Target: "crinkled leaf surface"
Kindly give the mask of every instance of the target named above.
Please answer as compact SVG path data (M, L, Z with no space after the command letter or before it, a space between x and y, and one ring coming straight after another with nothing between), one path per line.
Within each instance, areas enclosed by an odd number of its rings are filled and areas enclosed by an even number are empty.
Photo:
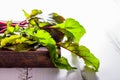
M23 9L24 15L25 15L27 19L34 17L37 15L42 13L42 11L41 10L33 9L31 12L31 14L28 13L24 10Z
M15 29L12 25L11 27L12 21L8 21L7 24L7 29L5 33L8 34L10 33L14 33Z
M16 31L14 32L18 32L20 28L20 26L18 24L16 25L14 30Z
M26 25L25 23L26 28L22 28L17 25L14 27L10 24L12 24L12 21L8 21L7 24L7 29L4 36L0 37L0 46L1 48L5 48L17 51L25 51L29 50L33 47L34 47L33 45L35 42L35 46L37 44L47 47L47 48L49 51L50 58L56 67L69 70L74 69L76 68L70 65L65 57L58 57L58 54L57 45L62 47L70 51L78 56L83 59L87 67L91 67L95 70L98 71L99 65L99 60L91 53L89 49L84 46L79 46L79 42L81 38L84 34L86 32L83 26L77 21L71 18L67 18L66 20L61 16L56 13L51 14L50 21L45 21L40 17L37 16L43 12L41 10L33 9L30 14L23 10L24 14L26 17ZM58 33L59 30L60 34L64 35L68 38L67 39L66 41L61 41L62 39L56 43L55 38L53 40L54 35L56 36L56 33ZM52 33L52 38L51 36ZM58 35L59 37L59 34L57 34ZM31 44L32 46L30 46Z
M42 13L42 11L37 9L33 9L30 15L32 17Z
M84 34L86 32L83 26L79 24L80 23L75 20L71 18L69 18L65 20L66 21L60 24L58 24L55 26L54 27L58 29L65 34L68 38L68 39L72 39L72 41L75 41L73 42L78 43L80 39Z
M48 26L51 24L48 22L39 22L39 27L43 27Z
M20 27L17 23L14 28L14 26L12 26L12 21L8 21L7 24L7 28L5 32L5 34L14 34L14 32L19 32L20 28Z
M99 65L99 60L91 53L89 49L84 46L79 46L80 53L79 56L80 56L84 59L86 66L94 68L97 72L98 71Z
M47 31L43 30L37 30L37 33L34 34L34 37L37 37L34 39L39 39L37 41L44 46L47 47L48 51L49 50L50 57L52 61L55 65L57 67L69 70L72 69L74 69L74 67L71 67L66 58L62 57L59 58L58 56L58 52L55 40L52 38L51 37L51 36Z
M6 37L2 39L1 38L0 46L3 47L10 43L12 44L15 40L20 38L20 36L18 35L11 35L10 37Z
M0 43L0 47L3 47L10 50L19 51L17 52L27 51L34 48L32 47L34 46L29 46L35 43L37 42L35 41L31 41L28 39L19 35L11 35L10 37L6 37L1 39Z
M22 52L28 51L32 49L33 49L33 47L27 44L15 44L17 45L5 46L4 48L15 51Z
M85 63L87 67L93 68L95 71L98 71L99 65L99 60L91 53L89 49L84 46L79 46L78 44L74 43L60 43L61 46L66 49L77 55L84 60Z
M55 63L57 64L55 65L62 69L68 69L66 70L76 69L76 68L71 66L68 62L68 60L64 57L62 57L55 61Z
M65 18L60 15L56 13L51 13L50 15L51 17L49 18L51 18L57 23L63 23L65 19L63 19Z

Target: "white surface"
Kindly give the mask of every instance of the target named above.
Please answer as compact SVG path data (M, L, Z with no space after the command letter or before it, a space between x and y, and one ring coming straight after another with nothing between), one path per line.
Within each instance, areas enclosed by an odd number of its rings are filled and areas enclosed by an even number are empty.
M72 71L74 72L63 70L59 70L55 68L31 68L33 69L29 68L28 71L29 69L28 73L28 77L31 77L28 79L26 79L26 72L27 70L23 68L8 68L10 69L6 68L8 69L4 68L1 68L0 71L0 80L82 80L82 78L80 74L80 70L79 72L77 71Z
M120 27L120 1L118 0L3 0L0 4L0 19L3 20L24 20L23 14L22 13L22 9L24 9L27 11L29 11L36 8L39 9L44 10L42 11L46 14L54 12L56 12L66 17L66 18L70 17L74 18L79 21L85 27L87 32L83 38L82 39L80 44L86 45L95 55L95 56L99 58L101 63L100 67L99 72L95 73L91 71L87 70L85 70L85 73L83 73L87 79L88 80L120 80L120 75L119 77L120 71L120 55L119 51L120 46L119 42L120 40L119 36L120 32L119 33ZM73 72L60 71L55 69L45 69L39 68L41 69L32 69L30 72L30 73L33 77L29 80L82 80L81 77L81 73L79 69L77 71ZM19 80L18 76L19 76L20 73L19 70L13 69L0 69L0 80ZM67 52L63 50L64 54L62 55L67 55L68 59L70 55L69 52ZM83 65L77 63L75 60L76 64L74 64L78 67ZM69 74L69 75L67 74L68 72Z

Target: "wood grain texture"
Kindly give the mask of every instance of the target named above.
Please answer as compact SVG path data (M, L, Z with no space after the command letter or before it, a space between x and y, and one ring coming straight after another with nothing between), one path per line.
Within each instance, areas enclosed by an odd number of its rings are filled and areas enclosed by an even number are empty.
M30 67L55 67L51 60L50 59L48 50L44 47L40 48L39 50L35 51L22 52L8 51L4 50L6 51L2 50L0 50L0 67L23 67L21 68ZM60 49L58 49L58 53L60 56Z

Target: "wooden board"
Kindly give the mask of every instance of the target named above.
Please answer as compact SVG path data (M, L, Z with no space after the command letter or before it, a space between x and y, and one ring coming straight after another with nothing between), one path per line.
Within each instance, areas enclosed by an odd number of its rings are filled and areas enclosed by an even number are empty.
M54 66L50 59L48 50L44 47L40 48L39 50L35 51L21 52L10 51L0 50L0 67L54 67ZM60 56L60 49L58 49L58 52Z

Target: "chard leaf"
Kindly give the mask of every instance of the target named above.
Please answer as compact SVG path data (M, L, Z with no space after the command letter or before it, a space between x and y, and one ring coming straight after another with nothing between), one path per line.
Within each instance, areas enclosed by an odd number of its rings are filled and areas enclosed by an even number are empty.
M14 44L16 45L6 46L4 48L15 51L22 52L28 51L32 49L33 49L33 47L27 44Z
M47 44L51 44L56 45L56 43L53 39L52 37L51 39L51 36L47 31L43 30L37 30L37 33L33 35L35 35L35 37L39 38L40 42L44 43L44 46L47 46Z
M29 51L29 50L34 48L34 46L29 46L35 43L37 42L35 41L31 41L28 39L24 37L17 35L11 35L10 37L6 37L1 39L1 42L0 47L1 47L11 50L21 52L25 51Z
M36 26L36 23L34 18L33 18L29 20L29 22L32 26Z
M39 43L46 47L47 47L48 51L49 49L50 58L55 65L56 67L69 70L72 69L76 69L73 67L71 67L66 58L63 57L59 58L58 56L58 52L55 40L52 38L51 37L51 36L47 31L43 30L38 30L36 34L33 35L38 38L34 38L37 39L38 39Z
M25 31L26 35L31 36L29 35L33 36L35 31L35 28L32 27L32 28L27 27L22 33L24 33Z
M38 22L39 24L39 19L36 17L29 19L29 24L32 26L39 26Z
M13 21L7 21L7 26L11 26L12 22Z
M7 29L5 33L7 34L11 33L9 34L13 34L15 30L13 26L11 26L12 22L13 21L8 21L7 24Z
M9 45L13 45L20 44L24 43L30 45L36 43L36 41L31 41L25 37L23 37L19 35L11 35L10 37L6 37L1 39L1 41L0 46L3 47Z
M56 67L57 66L62 69L67 69L68 70L75 69L77 68L73 67L70 65L65 57L63 57L59 58L56 62L55 60L56 63Z
M70 40L76 43L79 43L80 38L83 36L86 31L85 30L83 26L79 24L79 22L71 18L69 18L65 20L66 21L60 24L56 24L58 25L52 27L56 28L62 32L66 35L68 39L72 39Z
M2 39L1 40L0 46L3 47L10 43L12 43L17 39L21 37L18 35L11 35L10 37L6 37Z
M23 10L25 17L28 18L30 17L30 14L28 13L24 10Z
M57 23L63 23L65 19L63 19L65 18L60 15L56 13L51 13L50 15L50 19L51 18Z
M18 32L20 29L19 25L17 23L14 28L14 26L12 26L12 21L8 21L7 24L7 31L6 29L5 34L14 34L14 32Z
M42 11L41 10L33 9L31 12L31 14L28 13L24 10L23 9L24 14L27 19L34 17L37 15L42 13Z
M86 66L91 67L96 71L98 71L99 65L100 63L98 59L91 53L89 49L84 46L79 46L80 52L79 56L80 56L84 59Z
M14 33L14 27L9 26L7 29L6 33Z
M0 40L4 37L0 35Z
M84 46L79 46L78 44L74 43L69 43L65 42L67 43L60 43L60 46L70 51L78 56L83 59L87 67L93 68L95 71L98 71L99 65L99 60L91 53L89 49Z
M20 28L21 27L17 24L14 29L16 33L17 32L18 32Z
M48 26L51 24L48 22L40 22L39 25L39 27L43 27Z
M42 11L37 9L33 9L30 15L32 17L36 16L37 15L42 13Z

